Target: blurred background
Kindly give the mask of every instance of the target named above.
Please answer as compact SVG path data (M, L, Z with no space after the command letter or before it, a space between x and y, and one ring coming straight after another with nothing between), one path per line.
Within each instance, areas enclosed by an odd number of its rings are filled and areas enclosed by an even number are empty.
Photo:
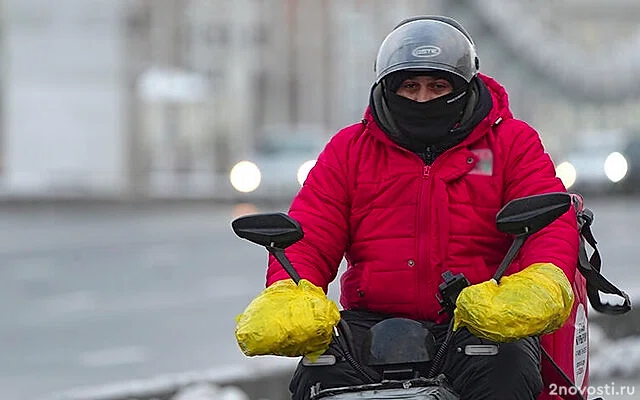
M507 89L514 114L537 128L566 186L585 195L596 216L594 230L603 254L605 275L631 293L640 292L639 249L634 240L635 224L640 221L640 3L634 0L221 0L0 0L0 228L0 395L4 399L72 399L177 398L185 385L203 380L221 386L194 389L194 396L272 398L283 389L293 360L244 358L233 339L234 318L264 286L265 251L234 237L228 223L236 216L256 211L285 210L325 142L339 129L360 120L367 105L377 47L391 28L403 18L418 14L445 14L460 20L477 42L482 72L497 78ZM632 316L608 317L592 332L594 381L640 386L640 325ZM225 381L242 390L222 394ZM337 286L329 293L337 300Z

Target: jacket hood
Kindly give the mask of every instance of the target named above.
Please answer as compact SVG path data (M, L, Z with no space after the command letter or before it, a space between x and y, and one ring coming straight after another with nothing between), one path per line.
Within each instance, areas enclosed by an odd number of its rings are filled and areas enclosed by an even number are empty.
M503 120L508 119L512 119L513 115L511 110L507 91L498 81L493 78L483 74L478 74L479 78L486 84L490 91L494 102L494 106L488 116L492 124L499 118Z

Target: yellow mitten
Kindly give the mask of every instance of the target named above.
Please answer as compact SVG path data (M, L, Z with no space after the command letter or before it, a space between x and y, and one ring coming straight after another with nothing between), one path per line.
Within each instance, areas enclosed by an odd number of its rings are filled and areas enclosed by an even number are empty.
M561 269L550 263L536 263L516 273L502 278L499 284L492 280L484 282L464 288L457 299L454 314L454 331L463 326L476 336L498 342L514 341L526 337L536 336L550 333L562 327L571 312L574 300L574 294L570 283Z
M256 297L236 319L235 337L243 353L248 356L265 355L275 355L293 357L305 355L313 360L326 351L332 339L333 329L341 318L337 305L326 297L322 289L303 279L297 285L289 279L275 282Z

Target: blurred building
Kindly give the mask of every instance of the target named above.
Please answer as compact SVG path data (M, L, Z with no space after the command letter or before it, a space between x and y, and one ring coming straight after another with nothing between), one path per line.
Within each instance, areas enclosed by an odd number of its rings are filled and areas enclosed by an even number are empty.
M538 128L551 151L561 150L584 130L640 125L640 93L636 90L640 63L640 3L633 0L522 0L507 2L497 0L173 0L2 0L0 57L3 63L0 94L2 188L5 194L26 195L64 194L130 196L215 194L230 165L244 156L256 137L270 126L316 125L330 132L360 119L367 104L376 50L383 37L401 18L416 14L448 14L464 22L478 43L482 70L500 80L508 89L515 114Z
M121 21L124 2L20 0L2 0L2 46L0 53L2 64L2 132L2 189L5 194L36 196L52 191L91 192L102 194L117 192L126 184L125 172L127 168L124 143L129 133L125 125L127 95L124 84L122 66L125 60L122 50Z

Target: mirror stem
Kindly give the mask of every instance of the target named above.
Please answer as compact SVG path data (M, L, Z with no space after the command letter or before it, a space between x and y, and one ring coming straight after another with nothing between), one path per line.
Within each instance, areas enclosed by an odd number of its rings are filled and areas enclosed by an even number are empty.
M296 284L297 285L301 279L299 275L292 265L288 259L285 254L284 249L268 246L267 245L267 250L272 254L283 267Z
M527 238L528 234L522 234L517 236L508 251L507 254L498 268L493 278L493 279L498 284L502 276L515 257Z

